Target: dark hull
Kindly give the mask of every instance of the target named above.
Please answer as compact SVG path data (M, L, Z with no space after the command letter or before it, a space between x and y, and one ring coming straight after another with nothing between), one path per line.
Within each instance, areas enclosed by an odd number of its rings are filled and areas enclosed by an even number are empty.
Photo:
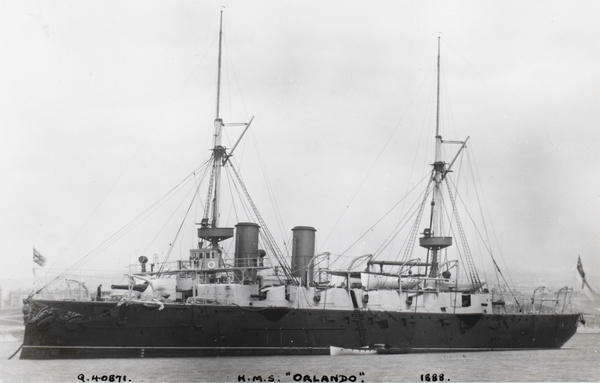
M276 308L256 308L235 306L166 304L162 310L138 304L118 306L112 302L35 301L26 324L21 359L171 357L261 355L306 355L329 354L331 346L350 348L385 345L383 352L420 352L559 348L575 334L579 314L530 315L514 314L470 314L386 312Z

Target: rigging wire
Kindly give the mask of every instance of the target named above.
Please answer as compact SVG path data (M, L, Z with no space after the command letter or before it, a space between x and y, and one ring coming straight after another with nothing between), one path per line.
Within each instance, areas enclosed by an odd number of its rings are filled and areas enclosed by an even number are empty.
M473 188L465 188L467 194L466 199L472 201L473 199L471 195L468 195L470 190L474 189L475 193L475 200L481 213L481 200L477 186L482 184L474 181L476 180L472 176L473 167L470 161L469 150L466 151L467 156L461 156L459 169L461 174L462 174L464 160L467 158L468 169L471 170L471 177ZM477 241L478 248L481 248L481 243L483 242L484 247L489 248L488 252L491 256L491 247L489 244L489 237L487 234L487 227L486 220L483 214L481 214L481 223L486 232L486 238L481 238L481 242ZM466 211L469 213L470 209L467 208L464 202L466 198L462 198L458 190L458 182L454 187L457 196L461 198ZM486 269L481 268L485 280L488 280ZM484 252L478 251L482 265L484 263L482 253ZM478 225L472 220L473 227L477 230ZM496 276L496 280L498 280L498 275L496 270L494 270ZM458 181L463 177L457 176Z
M270 232L258 210L247 190L243 181L240 175L234 166L230 164L231 168L237 179L239 185L242 189L256 217L263 229L263 233L267 239L266 243L274 255L285 274L287 279L291 281L295 280L292 276L291 269L286 260L283 256Z
M277 221L279 230L282 238L285 238L281 213L274 196L273 189L267 173L265 163L261 155L261 152L255 139L253 132L251 130L251 134L255 145L260 167L264 177L268 195L275 212L275 217ZM231 74L236 85L246 114L248 114L248 107L243 93L240 84L232 59L229 53L227 36L223 35L223 42L225 55L227 58L228 67L231 71ZM241 205L245 211L247 216L250 217L251 206L246 205L241 197L240 199ZM226 70L227 82L229 89L232 82L230 77L230 72ZM238 191L240 197L243 193L239 193L238 183L234 182L230 182ZM228 95L230 100L233 92L229 91ZM267 228L263 221L262 227ZM245 187L242 183L241 187L245 190ZM234 158L230 158L230 161L234 161ZM253 205L253 202L249 201L250 205ZM235 166L240 169L236 162ZM230 187L231 193L233 189ZM225 134L228 131L224 130Z
M422 180L414 187L403 197L394 205L377 221L369 228L354 242L344 250L341 254L342 255L343 255L348 251L365 236L387 216L401 203L409 196L412 191L416 189L416 187L420 185L420 183L424 180Z
M465 255L467 269L469 273L469 277L472 283L478 290L482 287L480 278L479 277L471 253L461 221L456 208L456 204L454 196L450 187L450 183L446 182L449 198L451 199L451 203L453 207L453 213L455 217L457 227Z
M171 110L185 88L201 63L203 62L215 41L212 43L204 54L200 59L175 96L171 101L160 117L156 121L153 128L150 131L142 143L137 149L120 173L116 178L108 190L80 228L69 242L60 255L53 261L52 265L56 264L68 250L73 243L95 215L100 208L124 175L158 128L167 115Z
M182 227L186 221L191 208L196 201L200 198L199 191L203 181L207 174L209 166L204 166L204 172L200 181L201 182L196 182L196 174L194 173L195 188L193 188L194 194L190 202L190 205L185 213L179 228L174 238L171 242L167 254L162 262L163 265L167 262L169 258L173 248L173 244L175 244L180 233ZM178 205L169 218L171 218L179 209L179 208L183 203L186 199L182 199L181 203ZM169 220L167 220L161 230L166 226ZM160 267L159 272L162 271L163 266Z
M229 51L227 48L228 43L225 35L223 35L223 43L225 47L224 52L225 50L226 56L227 56L231 71L233 73L233 77L237 86L241 101L247 116L249 116L250 115L249 110L246 103L243 92L242 92L238 77L230 55L229 56Z
M430 113L431 107L434 103L426 103L426 110L423 115L424 117L419 130L420 134L418 139L417 148L420 148L423 140L424 132L429 130L424 127L432 125L432 113ZM416 232L406 237L404 243L399 250L405 249L405 256L401 259L408 260L414 249L414 241L416 237ZM435 71L435 64L432 64L423 79L419 88L415 94L411 103L411 104L424 87L427 80L431 77L430 74ZM415 170L419 154L419 150L417 150L414 155L411 167L410 175L406 186L407 191L409 189ZM436 89L435 83L433 83L429 88L429 96L427 99L435 99ZM423 163L427 165L428 151L428 145L425 145ZM420 216L415 223L415 227L413 230L418 231L418 227L421 219ZM425 178L431 173L426 171ZM404 204L400 210L400 211L404 211ZM423 195L428 195L429 192L425 191L426 194L420 194ZM411 242L412 242L412 245L406 245ZM393 250L390 246L390 252ZM400 218L404 215L401 213ZM399 233L394 236L395 238ZM419 183L423 181L422 179Z
M411 255L412 255L416 241L416 239L419 229L420 224L428 197L433 193L434 171L433 171L428 175L429 179L426 189L422 195L423 196L422 201L419 207L418 215L412 227L408 237L408 241L403 258L403 260L408 260Z
M46 288L84 264L91 260L91 259L105 250L140 223L144 219L156 211L161 206L174 196L178 190L179 190L190 181L195 172L192 172L176 185L147 208L101 243L56 277L36 291L36 292L31 295L37 294Z
M226 173L230 180L230 184L233 185L233 188L230 188L233 202L233 189L237 192L239 203L244 213L246 218L250 220L252 216L252 209L248 201L244 200L242 197L244 193L240 189L240 185L235 180L232 176L231 172L227 171ZM232 203L233 206L236 203ZM239 223L239 218L238 221Z
M194 195L190 203L182 221L171 244L176 243L176 241L185 223L187 217L193 206L195 201L199 194L198 188L196 188ZM174 246L170 245L167 253L159 269L157 274L157 278L160 277L161 273L168 261L173 248ZM202 184L200 183L198 187Z
M413 217L419 213L421 204L417 202L421 199L419 199L414 201L414 202L408 213L404 216L404 220L400 220L392 232L374 253L373 257L374 259L386 249L400 233L403 228L410 222ZM398 260L398 257L402 251L402 249L406 249L406 254L410 253L411 255L413 249L408 249L404 246L409 246L410 239L409 236L405 236L405 241L397 255L394 260ZM406 260L409 258L405 255L401 260ZM420 221L420 219L415 218L416 221Z
M229 193L231 200L229 215L233 213L236 218L234 222L241 222L242 220L240 217L243 215L248 220L250 220L251 214L250 212L251 210L247 203L242 197L243 193L240 191L238 186L233 177L229 168L232 165L230 164L224 168L226 177L229 187ZM228 247L225 251L226 254L230 254L232 253L231 249L234 245L233 241L228 243ZM238 204L240 207L242 211L238 212ZM236 203L236 195L238 203Z
M229 211L229 215L233 214L235 218L233 222L241 222L240 215L237 210L237 204L235 203L233 190L237 187L236 186L231 177L230 172L226 169L225 174L226 178L228 186L229 186L228 191L229 189L230 198L232 202L230 205L231 209ZM230 222L230 219L228 219L227 222ZM242 207L243 209L243 204Z
M468 161L469 157L469 150L466 151L466 156L461 156L460 162L459 171L462 176L463 172L463 165L465 161L465 158L467 158L467 168L472 171L472 167L470 161ZM454 185L454 179L450 179L447 181L453 183L456 195L460 198L463 205L468 214L470 209L466 208L464 201L465 200L459 192L458 183ZM475 190L475 199L481 208L481 200L477 191L477 187L478 183L474 182L474 178L471 178L473 187ZM481 264L484 264L481 248L481 243L482 241L485 248L486 246L486 240L482 239L481 241L477 241L477 245L479 250L478 254L480 255ZM469 195L470 188L465 188L467 196L466 195L467 200L471 201L473 196ZM486 269L482 268L484 280L488 280ZM482 222L485 228L486 221L481 214ZM473 228L477 229L478 227L472 219ZM456 177L459 181L463 178L460 175ZM497 279L497 272L494 270ZM489 244L489 239L487 241Z
M142 254L148 251L148 250L154 241L167 225L169 224L170 220L175 214L186 199L187 198L182 198L181 202L177 206L173 211L169 217L165 222L161 228L156 234L155 236L142 253ZM202 183L202 179L206 176L208 167L204 166L204 174L200 182L201 183L195 182L197 184L189 192L194 191L194 197L192 197L192 201L196 201L199 196L198 194L200 186ZM172 244L176 243L177 235L174 240L170 243ZM193 173L194 181L196 181L196 175L197 174ZM187 218L187 213L183 218L184 222ZM166 258L163 262L167 262Z
M500 275L504 281L505 285L506 286L518 305L520 305L514 291L512 290L511 285L507 282L505 277L496 261L491 249L491 248L480 231L479 231L477 226L473 217L470 213L468 209L466 209L467 216L470 218L474 226L475 231L479 236L487 250L497 271ZM459 195L459 201L460 199L464 206L466 206L465 203Z
M233 201L233 189L237 192L239 203L247 218L250 220L252 216L256 217L256 220L260 222L262 229L266 233L260 232L261 243L267 248L271 249L271 253L275 257L277 262L283 267L287 264L281 253L276 245L273 245L274 240L267 226L250 197L248 192L239 172L236 171L234 167L237 166L237 162L234 160L229 163L232 170L226 172L227 176L231 178L230 185L230 189ZM233 173L238 177L236 182L231 173ZM241 198L244 194L246 198Z
M459 197L465 208L465 210L469 215L469 210L459 192L459 183L454 183L453 177L450 177L448 172L444 177L446 183L449 199L450 197L452 208L452 214L446 213L450 227L453 233L455 233L454 228L455 225L458 231L458 238L460 238L463 251L461 254L458 246L457 250L463 261L463 266L473 286L481 288L482 284L475 266L474 262L465 231L461 221L456 202L455 195ZM458 174L456 178L460 181L463 168L464 156L461 156L460 163L458 167ZM487 276L483 268L484 279L487 280ZM472 219L473 226L477 226ZM452 223L456 220L456 224Z
M210 166L204 166L204 171L201 177L200 182L194 176L195 185L198 192L199 192L201 186L209 171ZM199 246L196 238L196 230L197 230L195 226L191 226L192 234L190 237L191 241L189 248L195 247ZM196 208L194 210L195 214L194 215L194 222L198 222L198 218L199 206L202 206L203 204L199 195L198 195ZM181 245L180 250L181 252Z
M425 78L409 103L404 112L397 123L396 123L384 145L378 152L378 154L367 172L360 183L344 209L321 245L323 248L339 224L361 189L378 162L383 153L392 140L392 138L404 120L414 102L422 89L425 82Z
M54 264L65 254L67 250L87 225L122 177L132 164L171 109L187 85L199 66L204 60L214 43L213 42L200 59L168 106L157 121L154 127L146 137L142 144L138 148L127 164L115 180L112 185L86 221L78 231L62 253L54 262ZM40 288L36 293L38 293L65 275L106 249L139 223L143 217L150 214L165 202L173 196L166 198L170 193L174 193L174 191L191 177L194 173L194 171L174 188L169 191L152 205L94 249L83 257L63 273ZM159 202L165 198L164 202Z
M285 233L285 227L279 207L273 189L266 167L265 162L261 154L261 151L258 145L256 138L251 131L251 136L256 149L257 156L259 161L259 164L265 180L265 184L267 191L268 196L273 208L279 231L280 231L280 235L283 240L284 248L286 251L286 253L289 257L289 253L287 249L287 245L285 241L286 236Z
M470 167L471 171L471 177L473 178L476 185L482 185L481 180L478 169L474 160L469 156L468 158L471 165ZM488 204L485 198L485 194L482 192L482 197L478 199L484 203L485 209L487 213L487 217L492 216L489 212ZM498 246L498 251L500 252L500 256L504 264L504 267L508 269L502 252ZM488 230L486 224L484 226L486 234L487 242L490 243L490 238ZM480 212L482 219L486 216L483 210L480 205ZM493 235L497 238L493 225L491 225L491 230ZM514 286L515 285L511 277L509 273L510 285ZM487 220L483 219L484 224ZM489 252L491 252L491 244L490 248Z
M448 43L446 38L442 39L444 40L441 40L444 44L446 46L449 48L459 57L468 65L479 78L481 80L485 82L486 78L480 74L476 67L471 64L469 60L467 60L464 56L460 54L460 52L451 45Z
M213 192L215 185L215 170L211 171L211 175L209 180L209 184L207 192L207 196L204 209L203 220L208 220L210 215L210 211L211 203L213 199ZM216 166L216 161L213 154L209 160L210 164L210 167L214 169Z
M483 222L486 235L486 239L484 243L493 262L497 273L499 273L503 280L506 287L517 303L520 308L520 305L516 297L515 292L511 286L515 286L510 274L508 274L509 284L495 259L492 251L485 217L483 209L481 205L482 200L487 212L487 216L490 217L488 205L485 199L485 194L482 193L482 197L480 199L479 194L477 200L480 202L479 207L481 217ZM474 181L475 185L481 185L481 178L477 168L473 160L472 162L470 155L468 158L470 163L471 175ZM500 256L506 269L506 262L503 254L500 248L498 246L498 251L500 252ZM491 227L493 233L495 237L496 235L493 224ZM476 193L480 192L476 188Z
M426 110L423 116L423 120L421 123L421 128L417 130L421 133L419 133L418 141L416 147L421 149L424 134L423 133L429 130L424 127L431 125L432 119L432 114L430 113L431 103L426 103ZM414 175L418 157L421 151L415 150L411 168L406 186L406 190L408 191ZM430 75L435 69L435 64L432 64L427 72L427 75L424 76L418 91L414 97L415 99L418 94L425 86L427 79L431 77ZM425 145L423 164L427 164L428 152L428 145ZM435 92L435 84L429 90L430 94L428 98L434 98ZM404 205L400 208L400 212L404 211ZM402 246L401 249L406 245L406 239L405 242ZM400 213L400 218L402 218L402 213ZM426 122L429 117L429 123ZM429 171L424 174L429 174ZM392 249L390 246L390 252Z

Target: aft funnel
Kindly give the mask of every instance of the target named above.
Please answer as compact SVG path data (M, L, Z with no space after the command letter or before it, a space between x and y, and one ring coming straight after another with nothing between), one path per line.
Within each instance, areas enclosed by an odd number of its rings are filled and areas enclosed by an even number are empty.
M313 280L313 275L314 265L309 265L311 260L315 254L315 237L316 229L308 226L297 226L292 229L293 233L292 254L292 274L297 277L301 278L301 284L305 286L310 285Z

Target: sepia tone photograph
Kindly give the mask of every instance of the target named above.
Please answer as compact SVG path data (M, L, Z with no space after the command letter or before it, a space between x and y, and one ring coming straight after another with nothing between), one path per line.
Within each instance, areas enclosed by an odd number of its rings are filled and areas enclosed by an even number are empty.
M353 0L141 1L7 0L0 5L0 382L583 382L600 380L600 131L600 28L597 1Z

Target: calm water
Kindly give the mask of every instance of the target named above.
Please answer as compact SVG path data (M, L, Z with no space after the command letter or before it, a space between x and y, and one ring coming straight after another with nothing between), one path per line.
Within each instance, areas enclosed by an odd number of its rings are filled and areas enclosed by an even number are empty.
M6 359L21 345L19 341L0 338L0 382L79 382L78 375L84 374L86 380L94 375L126 375L127 381L136 382L238 382L238 376L244 376L247 382L260 375L266 382L271 374L274 382L293 382L301 376L301 381L314 381L313 375L321 382L323 375L337 375L341 382L342 375L357 382L421 382L421 374L444 374L444 382L518 381L527 382L552 381L600 381L600 334L578 334L561 350L417 354L348 356L244 357L214 358L61 360L42 361L20 360L16 356L11 360Z

